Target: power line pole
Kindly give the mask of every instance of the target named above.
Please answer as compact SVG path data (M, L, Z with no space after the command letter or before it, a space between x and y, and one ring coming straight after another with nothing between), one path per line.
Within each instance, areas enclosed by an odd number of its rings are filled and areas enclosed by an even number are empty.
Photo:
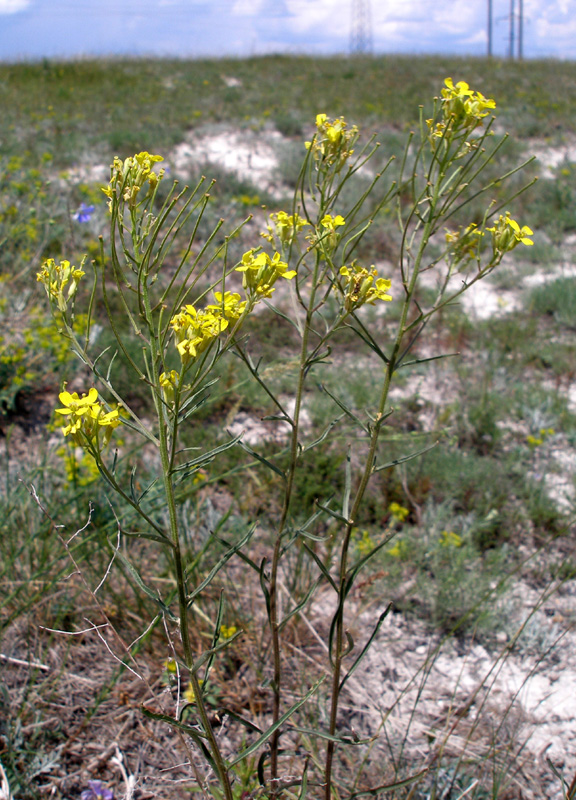
M487 32L487 57L490 58L492 57L492 43L493 21L493 9L492 0L488 0L488 9Z
M352 0L350 39L350 52L354 54L371 52L373 43L372 38L372 29L370 0Z
M515 0L510 0L509 32L509 58L514 60L515 52Z
M524 23L523 4L523 0L519 0L518 27L518 59L521 60L523 59L523 27Z

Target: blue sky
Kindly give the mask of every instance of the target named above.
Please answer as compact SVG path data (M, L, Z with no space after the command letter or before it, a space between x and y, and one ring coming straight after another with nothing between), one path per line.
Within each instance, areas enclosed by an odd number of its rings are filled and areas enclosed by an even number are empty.
M102 55L147 55L189 57L216 56L245 56L276 52L321 54L342 53L348 51L352 0L0 0L0 61ZM487 0L371 0L372 33L375 53L437 53L484 55L486 51ZM524 0L524 57L574 58L576 37L576 0ZM493 0L493 50L496 55L507 55L511 0Z

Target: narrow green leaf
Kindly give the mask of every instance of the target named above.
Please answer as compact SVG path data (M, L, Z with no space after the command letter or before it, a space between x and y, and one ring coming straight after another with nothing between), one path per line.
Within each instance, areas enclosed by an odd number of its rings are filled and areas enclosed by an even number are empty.
M264 595L268 619L270 620L271 604L270 597L270 593L267 584L267 577L265 573L266 559L267 558L263 558L260 565L259 572L259 578L262 591Z
M375 473L393 467L411 460L435 448L439 444L438 440L431 445L427 447L403 457L394 460L382 465L374 466L373 473Z
M326 567L322 562L319 556L304 542L304 548L313 559L319 568L322 574L330 584L335 591L337 591L337 586L334 580Z
M335 402L338 407L342 409L346 415L355 421L361 428L365 433L369 434L368 428L353 411L346 406L337 396L328 390L324 384L320 384L320 388Z
M309 729L291 725L289 729L302 733L307 734L313 737L317 737L324 740L331 741L337 744L358 745L369 744L373 739L363 739L341 736L335 736L319 730Z
M345 483L342 506L342 517L349 520L349 505L352 481L351 464L351 448L350 446L346 457L345 478Z
M251 538L256 528L256 522L248 531L241 540L232 547L222 556L202 582L198 585L194 591L189 594L187 599L189 608L195 599L212 581L217 574L225 565Z
M349 794L349 800L353 800L355 798L367 795L376 795L381 792L392 790L404 787L419 781L428 773L428 769L425 769L415 775L408 778L375 787L371 789L363 790Z
M321 581L322 576L319 576L311 585L311 586L303 599L292 609L287 614L281 621L278 627L279 633L283 629L290 619L298 613L301 609L305 607Z
M328 436L332 430L345 415L343 414L339 416L328 425L323 432L317 439L310 443L303 446L302 451L303 453L314 448L316 446L324 441Z
M223 710L226 714L228 716L241 724L249 730L250 732L259 734L260 736L263 732L260 728L231 709L224 706Z
M320 501L316 500L316 504L320 509L339 521L347 525L352 524L352 521L346 518L339 513L335 511L327 506L323 505Z
M183 471L191 469L195 467L200 467L210 462L219 454L229 449L239 442L240 438L239 436L233 438L227 442L207 452L202 454L196 458L176 467L172 470L172 474L176 474Z
M191 737L202 752L203 756L213 769L216 770L216 765L210 752L202 740L207 738L205 734L197 728L192 727L168 715L158 713L153 711L142 705L141 710L144 716L154 720L163 722L182 731Z
M227 765L231 767L239 763L257 750L270 739L273 734L313 695L324 681L325 677L321 677L303 697L289 708L287 712L281 716L275 724L274 724L253 743L243 751L233 760Z
M396 371L406 367L425 363L446 358L454 357L462 355L458 352L454 353L450 353L442 354L425 358L418 359L414 359L410 361L402 361L400 364L396 363Z
M128 571L138 586L162 611L171 621L176 621L177 617L172 612L163 602L159 596L149 587L144 583L140 575L131 562L124 556L120 550L114 550L116 558Z
M248 453L254 458L264 465L269 469L280 476L285 482L286 476L282 470L267 459L255 451L247 445L238 437L238 444Z
M386 618L393 607L392 603L389 604L385 610L379 617L377 622L371 635L345 676L340 683L339 692L341 692L346 682L357 669L370 647L384 620Z

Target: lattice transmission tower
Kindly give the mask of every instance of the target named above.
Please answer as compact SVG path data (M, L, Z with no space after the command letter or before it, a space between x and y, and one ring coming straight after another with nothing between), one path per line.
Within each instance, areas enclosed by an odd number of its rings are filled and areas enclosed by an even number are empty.
M372 32L372 25L370 0L352 0L351 15L350 44L350 53L368 53L372 52L373 43Z

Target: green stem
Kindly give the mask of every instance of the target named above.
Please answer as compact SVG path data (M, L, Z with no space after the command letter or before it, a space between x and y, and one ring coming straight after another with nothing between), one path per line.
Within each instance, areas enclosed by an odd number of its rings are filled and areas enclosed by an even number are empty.
M152 313L149 298L146 276L142 285L142 295L146 318L151 332L151 361L153 390L152 394L159 425L159 433L158 437L164 487L168 512L173 561L177 586L179 613L179 624L185 664L189 671L189 677L196 699L195 703L203 730L207 738L218 777L226 800L234 800L226 766L206 710L198 677L194 669L194 659L191 645L188 615L188 603L185 572L182 554L172 473L173 458L169 444L169 433L163 405L158 389L160 385L159 376L159 367L162 355L159 342L159 332L156 336L152 324Z
M281 654L277 597L279 564L282 553L282 539L289 511L298 455L299 422L303 392L308 366L308 348L318 280L320 261L317 256L312 279L312 285L302 337L299 372L292 423L292 430L289 465L286 480L283 508L277 532L271 564L269 589L270 595L270 621L273 657L273 724L277 723L280 717L281 693ZM280 730L276 730L271 739L271 798L275 797L277 793L279 743Z
M441 180L441 175L436 182L429 212L428 220L425 224L409 282L405 287L406 292L393 350L385 369L385 375L377 412L371 434L368 454L358 489L356 493L345 529L340 558L338 593L339 600L336 615L334 654L329 731L330 736L336 735L342 668L345 650L344 645L345 632L344 623L344 613L350 542L356 519L373 472L378 442L389 392L406 329L408 314L425 250L432 230ZM332 772L335 747L335 742L331 740L327 743L325 769L325 800L331 800L332 792Z

